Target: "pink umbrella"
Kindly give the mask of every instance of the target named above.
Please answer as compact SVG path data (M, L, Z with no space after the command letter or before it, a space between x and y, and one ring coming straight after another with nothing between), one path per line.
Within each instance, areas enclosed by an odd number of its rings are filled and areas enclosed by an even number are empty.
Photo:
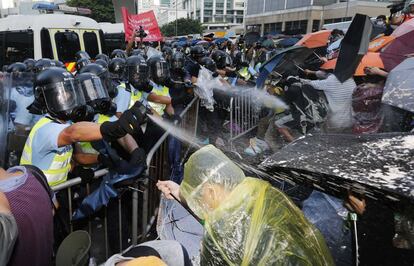
M414 19L410 19L402 24L396 28L392 34L392 36L397 37L399 37L408 33L414 30Z
M412 41L414 38L414 29L407 33L398 37L390 44L380 53L381 58L384 63L385 69L388 71L390 71L406 59L408 55L409 55L414 53L414 45L412 45Z

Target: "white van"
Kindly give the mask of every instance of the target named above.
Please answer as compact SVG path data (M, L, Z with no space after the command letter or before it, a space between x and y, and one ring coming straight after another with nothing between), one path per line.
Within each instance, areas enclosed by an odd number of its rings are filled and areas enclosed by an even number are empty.
M19 15L9 16L0 20L0 67L29 58L39 59L42 58L48 58L62 61L67 64L75 62L75 54L80 50L86 51L93 58L103 51L103 33L98 23L91 18L80 16L61 14L41 14L39 15Z

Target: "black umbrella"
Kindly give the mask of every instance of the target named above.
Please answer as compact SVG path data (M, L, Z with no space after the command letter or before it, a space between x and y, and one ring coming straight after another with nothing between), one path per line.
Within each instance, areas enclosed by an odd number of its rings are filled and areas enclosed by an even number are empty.
M343 82L352 77L354 74L362 58L368 51L369 44L372 31L373 25L368 16L359 14L356 14L341 44L341 47L336 66L334 73L339 81Z
M395 68L389 73L386 84L384 88L382 102L386 104L406 110L414 113L414 58L409 58Z
M295 75L298 71L303 69L306 60L309 56L313 54L312 50L306 47L302 46L295 46L288 48L284 49L273 56L267 61L263 64L260 70L260 74L257 80L257 85L259 88L263 87L265 81L270 73L274 72L279 74L280 76Z
M246 46L250 46L259 41L260 39L260 33L256 32L249 32L245 34L244 38L245 44Z
M351 190L372 199L387 203L395 204L414 203L414 163L412 159L414 155L414 134L390 133L388 134L354 135L347 135L329 134L308 136L295 142L274 154L260 165L260 169L278 178L283 178L296 183L305 184L332 195L343 197Z

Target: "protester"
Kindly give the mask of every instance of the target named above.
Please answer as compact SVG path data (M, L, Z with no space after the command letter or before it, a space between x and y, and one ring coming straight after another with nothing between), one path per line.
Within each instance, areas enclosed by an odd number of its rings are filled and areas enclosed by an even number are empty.
M0 265L7 265L12 254L13 250L18 234L18 227L15 219L11 212L9 202L4 194L0 188Z

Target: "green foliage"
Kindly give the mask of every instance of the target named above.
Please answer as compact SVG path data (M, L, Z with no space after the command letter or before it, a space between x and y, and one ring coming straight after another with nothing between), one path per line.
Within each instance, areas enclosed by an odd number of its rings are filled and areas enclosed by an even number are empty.
M177 36L179 36L191 34L201 34L203 30L202 24L197 20L195 20L187 18L181 18L177 20ZM162 26L161 29L163 36L168 37L175 36L176 34L176 21L174 21Z
M66 4L69 6L76 7L89 8L92 12L93 13L89 16L98 22L109 22L114 23L115 21L114 7L113 6L112 0L67 0Z

